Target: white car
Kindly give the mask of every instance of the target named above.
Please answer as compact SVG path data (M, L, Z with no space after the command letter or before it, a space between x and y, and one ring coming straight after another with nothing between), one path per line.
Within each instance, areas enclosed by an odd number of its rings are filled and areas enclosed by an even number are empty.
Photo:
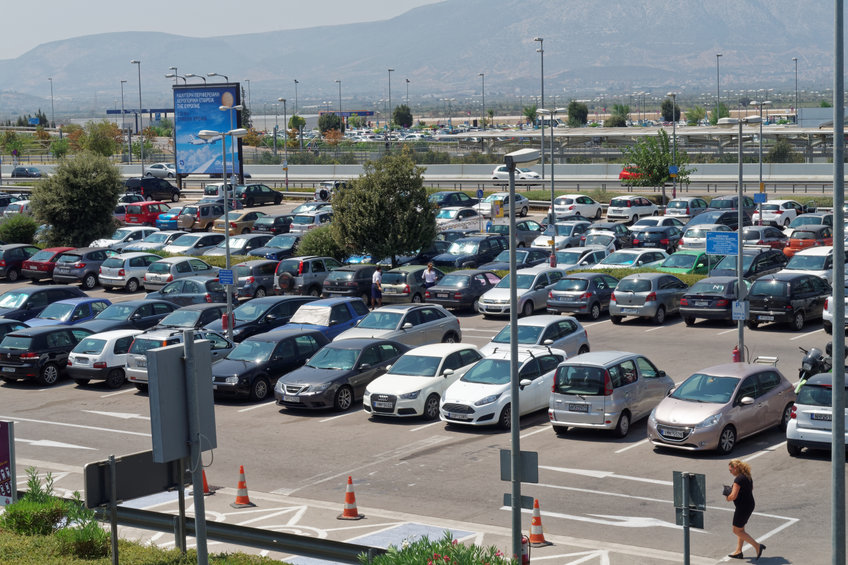
M497 192L489 195L477 204L473 206L477 213L488 218L492 218L492 205L495 200L502 200L501 204L504 218L509 216L509 192ZM529 208L529 199L519 194L515 194L515 207L517 216L524 217L528 214Z
M438 304L407 303L386 305L371 311L353 327L344 331L334 338L334 341L349 339L365 338L393 340L412 347L435 343L461 342L460 322L454 315Z
M584 243L584 247L598 247L606 249L608 254L610 254L616 251L616 235L614 232L603 230L593 231L591 233L587 234Z
M598 263L594 268L601 269L640 268L652 268L660 266L663 261L670 256L665 251L654 249L640 249L624 249L613 252Z
M793 200L769 200L758 206L752 217L752 223L757 226L760 222L760 209L762 209L762 222L784 228L788 227L792 220L804 211L804 207L799 203Z
M823 326L826 333L831 334L833 330L834 308L834 301L832 293L825 301L823 312ZM845 299L846 311L848 311L848 285L845 286Z
M833 375L828 373L813 375L797 392L797 397L791 410L791 415L786 428L786 440L787 450L790 456L795 457L801 455L802 448L830 451L833 437L833 411L832 407Z
M160 250L188 232L180 230L172 230L168 231L155 231L148 235L143 240L128 244L123 249L124 252Z
M421 346L407 352L388 368L386 373L378 377L367 386L363 399L363 409L374 416L390 416L403 417L422 416L429 421L439 418L439 405L446 389L463 375L471 367L483 357L474 345L457 343L451 344L445 343Z
M145 176L161 178L175 178L177 174L175 165L170 163L154 163L145 167Z
M510 376L511 357L508 348L481 359L458 380L447 388L440 406L440 419L450 424L477 426L496 425L504 429L510 429L512 404ZM557 366L567 358L565 351L543 347L521 347L519 351L517 362L519 367L519 386L518 411L520 416L548 408L554 374Z
M79 385L86 385L92 380L103 380L109 388L118 389L126 382L125 368L127 361L127 354L135 336L142 333L142 330L130 329L119 329L90 335L79 342L69 354L67 365L67 371L70 377Z
M557 217L563 215L576 213L588 219L601 219L602 207L600 203L588 196L579 194L568 194L559 196L554 199L554 216ZM550 213L550 206L547 212Z
M136 292L142 284L146 272L151 264L163 258L154 254L142 252L130 252L116 255L108 258L101 264L98 278L103 289L108 291L115 287L124 288L129 292Z
M544 346L564 350L569 358L591 351L590 349L587 332L577 319L571 316L564 316L548 314L541 314L518 319L518 341L519 347L535 346ZM488 343L479 350L485 357L500 351L509 350L511 327L507 325Z
M123 227L118 229L108 238L96 239L88 247L107 247L115 250L119 252L128 244L141 241L149 235L160 230L158 228L152 227Z
M709 232L733 232L731 228L722 224L699 224L685 229L684 233L679 243L679 249L706 249L706 234Z
M593 245L569 249L556 252L556 268L566 272L578 269L588 268L595 265L612 252L609 248L603 246Z
M542 264L541 269L531 268L518 270L515 276L517 289L517 307L520 314L526 316L530 316L537 310L546 308L548 291L565 275L562 270ZM492 315L510 315L510 282L511 274L507 274L495 287L485 292L478 301L478 311L485 317Z
M658 215L659 211L657 206L645 197L633 195L635 196L626 195L613 198L610 202L607 211L606 217L608 221L622 221L631 223L640 218L646 216Z
M814 274L832 283L833 277L833 246L818 246L804 249L798 252L790 258L788 262L780 272L785 272L809 274ZM848 265L845 265L845 272L848 273Z
M3 212L3 216L10 217L16 214L31 214L30 200L19 200L19 201L13 202L8 205Z
M519 180L540 179L541 177L538 173L528 168L516 168L515 173L515 179ZM493 180L509 180L509 171L507 165L500 165L493 170L492 177Z
M444 224L466 220L478 219L480 215L475 209L467 207L455 206L457 207L446 207L439 209L436 215L436 224L440 226Z

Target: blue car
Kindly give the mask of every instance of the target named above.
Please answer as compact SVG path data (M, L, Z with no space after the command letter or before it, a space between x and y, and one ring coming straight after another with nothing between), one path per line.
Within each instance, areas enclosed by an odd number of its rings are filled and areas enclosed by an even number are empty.
M301 305L293 314L289 323L279 328L279 330L317 330L331 340L346 330L353 327L369 313L369 309L360 297L338 297L318 300Z
M169 209L167 212L160 214L156 220L156 227L162 230L176 230L180 229L178 225L179 216L182 214L182 207L175 207Z
M27 320L27 325L33 327L51 325L73 325L91 320L111 304L110 300L102 298L87 298L73 298L60 300L49 305L35 317Z

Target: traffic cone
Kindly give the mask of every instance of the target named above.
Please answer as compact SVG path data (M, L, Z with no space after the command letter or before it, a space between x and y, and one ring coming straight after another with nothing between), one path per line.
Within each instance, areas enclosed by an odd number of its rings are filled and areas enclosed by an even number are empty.
M349 475L347 482L343 513L338 516L337 519L344 520L358 520L364 518L364 515L359 514L356 505L355 494L354 492L352 479Z
M541 547L551 545L553 545L545 540L542 526L540 508L538 499L534 499L534 504L531 521L529 541L532 547Z
M202 471L202 489L203 487L202 493L204 496L208 496L213 494L215 493L210 490L207 480L205 472L205 468Z
M235 502L231 503L231 507L236 508L253 507L256 505L250 502L246 485L244 469L243 464L240 469L237 494Z

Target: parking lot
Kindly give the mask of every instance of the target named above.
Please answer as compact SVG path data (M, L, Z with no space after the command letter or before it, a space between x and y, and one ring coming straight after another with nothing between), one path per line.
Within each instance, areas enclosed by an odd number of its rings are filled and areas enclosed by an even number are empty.
M203 454L207 477L217 495L207 499L210 519L364 543L399 543L406 531L436 534L450 526L462 539L509 549L509 509L503 506L503 495L511 486L500 480L499 451L510 447L510 435L500 430L447 428L444 423L412 419L372 420L359 406L347 413L291 411L269 402L216 401L217 450ZM736 543L729 527L733 506L721 497L721 485L732 482L726 462L736 456L752 463L757 509L747 531L769 547L761 563L822 563L828 561L830 466L828 453L789 458L779 429L740 442L731 456L654 450L646 439L645 421L636 422L627 437L619 439L600 431L577 430L556 438L544 411L521 418L521 450L539 452L539 484L523 484L522 493L539 499L545 534L552 547L534 549L534 556L555 563L680 563L683 543L681 530L673 524L672 470L707 474L708 507L705 530L692 532L693 563L714 563L725 559ZM148 397L128 384L115 392L97 384L81 388L65 378L55 387L42 389L31 383L2 384L0 419L16 421L18 487L25 487L27 466L53 473L58 493L82 489L82 467L89 462L151 449ZM677 315L661 326L630 318L615 326L605 314L596 322L583 321L593 351L619 349L643 354L678 383L698 369L729 361L737 337L735 325L702 321L688 328ZM802 355L798 347L824 347L828 337L817 320L799 332L768 325L744 333L750 356L778 356L778 368L794 383ZM483 346L509 321L459 312L464 342ZM353 523L338 522L348 476L353 477L359 510L367 519ZM230 509L241 464L245 467L248 490L256 509ZM174 542L171 535L127 530L124 537L144 538L163 545ZM176 511L175 496L164 496L143 504L157 511ZM115 301L143 296L97 289L89 293ZM0 292L29 283L0 283ZM284 204L261 211L290 208Z

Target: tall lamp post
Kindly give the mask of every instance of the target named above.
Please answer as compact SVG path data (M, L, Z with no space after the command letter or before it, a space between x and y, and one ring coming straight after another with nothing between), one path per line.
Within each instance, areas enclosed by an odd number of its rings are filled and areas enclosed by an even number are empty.
M390 131L391 127L393 117L392 114L393 114L391 102L391 73L396 69L388 68L388 110L387 125ZM387 133L387 143L390 139Z
M511 308L509 314L510 318L510 389L511 401L510 424L511 510L511 523L512 553L517 556L521 554L521 481L519 383L518 360L518 336L517 287L515 274L516 270L516 246L512 243L516 241L515 200L515 172L517 167L539 161L539 150L527 148L504 155L504 162L508 169L509 177L509 270L511 274L509 282L509 291Z
M188 83L187 82L185 77L181 75L179 75L175 73L166 73L168 74L164 74L165 78L173 78L174 80L174 85L178 84L177 79L182 79L184 84Z
M205 84L207 83L207 79L201 75L199 75L192 73L186 73L185 76L191 78L200 78L203 82Z
M716 69L717 85L716 108L716 123L718 123L719 116L720 100L720 88L719 65L719 60L722 55L721 53L716 53Z
M540 53L541 71L540 75L541 77L541 87L540 106L544 108L545 104L544 97L544 54L543 43L544 39L541 37L536 37L532 40L539 43L539 47L535 50ZM540 153L541 175L543 180L545 175L544 158L545 141L544 130L544 124L542 124L541 132Z
M406 104L408 108L409 106L409 86L410 80L407 78L405 78L406 88Z
M759 116L760 120L759 125L758 161L759 167L759 192L764 194L765 190L763 180L763 135L762 131L763 125L763 106L767 105L771 105L771 101L755 101L749 101L749 105L758 106L759 108ZM763 226L763 203L761 202L759 206L759 225Z
M295 91L295 101L294 114L296 115L298 112L298 94L297 92L299 81L300 80L294 79Z
M340 126L340 130L343 130L342 125L344 124L344 120L342 114L342 102L341 87L342 81L340 80L336 80L334 81L338 84L339 104L339 118L341 122Z
M248 103L247 107L249 111L252 111L251 98L251 88L250 83L251 83L250 79L244 79L244 82L247 83L248 93Z
M276 157L277 153L277 144L278 122L278 111L277 113L278 104L272 102L272 106L274 110L275 114L274 136L273 139L273 153Z
M282 102L284 107L284 133L285 131L284 140L284 160L283 167L285 174L285 188L287 192L289 185L288 174L287 151L288 129L287 112L286 103L286 99L281 97L278 101Z
M138 84L139 106L139 119L140 121L139 126L141 134L140 139L140 149L141 171L141 177L144 178L144 145L143 122L143 109L142 104L141 81L140 67L141 61L139 60L131 60L129 63L137 65L138 73Z
M127 82L127 80L121 80L121 99L122 121L122 131L125 136L127 133L127 129L125 123L124 90L124 86ZM130 138L128 134L127 138L127 151L128 149L129 162L132 163L132 158Z
M222 77L226 83L230 83L227 75L221 74L214 72L210 72L206 74L209 77Z
M799 117L798 102L798 57L793 57L792 59L794 63L795 71L795 100L794 104L795 112L795 124L797 125L799 124L798 115Z
M676 97L677 93L673 92L670 92L666 95L672 98L673 106L672 112L673 134L673 145L672 166L676 168L676 148L677 144L676 135L676 125L677 121L676 108ZM677 171L672 176L673 185L672 190L672 198L676 198L676 185ZM666 205L666 198L664 193L663 196L663 204ZM665 187L663 187L663 192L665 192Z
M556 114L564 110L563 108L551 109L539 108L536 112L544 116L549 116L549 120L551 129L550 146L550 163L551 167L550 184L551 203L548 222L550 226L554 226L555 220L554 204L555 194L554 154L554 130L553 121ZM550 266L556 267L556 252L555 235L550 239L551 247ZM544 124L542 129L544 130Z
M738 150L737 211L737 220L739 228L737 232L737 262L736 266L737 276L737 300L742 301L747 305L747 290L744 284L743 273L743 236L744 230L742 229L744 217L743 192L743 148L742 129L743 123L752 124L760 123L762 119L758 116L749 116L741 119L727 117L719 119L717 123L718 127L731 128L738 125ZM745 320L741 319L736 322L738 335L737 346L741 362L746 362L746 356L744 346L744 328Z
M232 191L234 196L235 186L238 179L236 174L235 145L235 139L231 136L232 173L230 181ZM240 105L227 106L223 105L219 106L219 110L229 112L230 122L230 130L233 130L236 124L234 126L234 116L236 111L240 111L243 109L243 105L239 104ZM222 178L224 182L225 199L227 198L226 179L225 169Z
M51 115L52 127L55 127L55 117L54 102L53 85L53 81L52 77L48 77L49 83L50 81L51 101Z
M484 134L486 130L486 120L485 97L485 73L479 73L479 77L481 78L482 96L482 128ZM484 136L481 136L481 152L484 152L485 148L484 143Z

